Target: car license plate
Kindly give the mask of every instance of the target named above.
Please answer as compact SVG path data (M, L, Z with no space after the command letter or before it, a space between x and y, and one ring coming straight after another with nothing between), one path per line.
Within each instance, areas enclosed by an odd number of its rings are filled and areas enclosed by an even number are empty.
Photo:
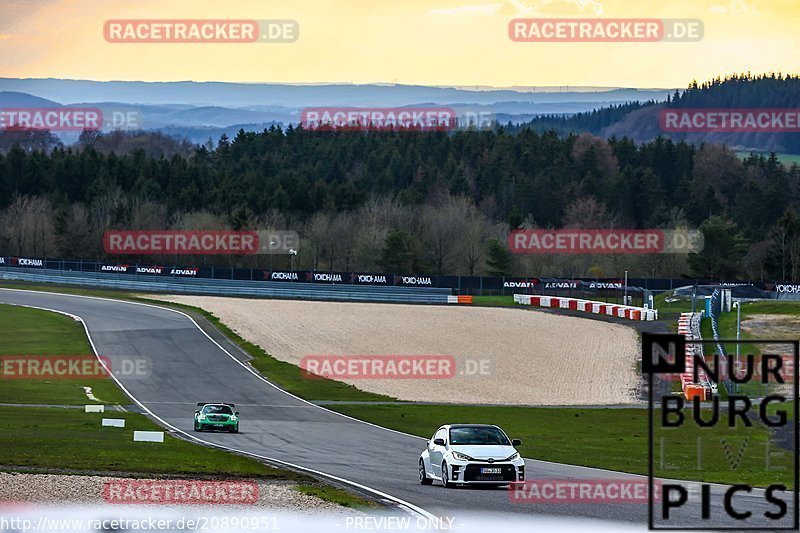
M500 474L501 472L501 468L495 468L483 467L485 468L481 468L481 473L484 474Z

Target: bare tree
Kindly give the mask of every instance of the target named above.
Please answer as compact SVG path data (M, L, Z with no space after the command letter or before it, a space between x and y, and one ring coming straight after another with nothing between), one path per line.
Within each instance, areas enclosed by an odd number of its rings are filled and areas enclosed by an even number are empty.
M491 225L488 219L474 208L468 213L460 243L460 253L466 273L471 276L475 274L479 266L483 264L485 256L486 248L491 230Z
M608 213L605 205L600 202L595 198L590 196L578 198L565 208L563 220L563 227L568 228L597 229L614 227L614 218Z
M440 206L426 205L421 208L421 234L430 258L435 265L437 274L441 275L447 270L452 268L453 256L463 235L471 205L468 199L460 198L453 198L449 197Z
M52 207L48 199L36 196L16 196L2 216L0 231L3 235L3 240L7 242L10 250L18 255L27 255L43 257L56 252L55 242L54 215Z
M83 204L77 203L67 208L63 220L60 222L56 240L60 257L92 260L97 258L96 253L98 247L96 239L96 233L92 228L89 219L88 211Z
M619 172L619 163L610 145L606 140L588 133L585 133L578 136L573 145L572 150L572 156L575 161L580 162L589 157L593 157L594 161L586 161L587 165L594 166L599 169L601 179L606 179L610 178Z
M308 243L307 252L301 251L300 257L304 256L310 260L312 270L318 270L320 263L327 255L327 246L329 243L329 237L331 229L331 222L330 218L326 213L318 212L306 223L303 234Z
M767 240L751 244L746 255L743 260L743 266L750 279L754 279L763 280L765 276L765 264L770 251L771 241Z

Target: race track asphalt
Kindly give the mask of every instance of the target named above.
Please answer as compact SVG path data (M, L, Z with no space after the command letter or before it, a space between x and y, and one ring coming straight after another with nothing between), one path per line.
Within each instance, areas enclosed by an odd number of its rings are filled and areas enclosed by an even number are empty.
M168 309L128 302L40 292L0 289L0 302L36 307L70 313L83 319L98 354L109 357L115 376L133 398L164 423L205 441L342 478L391 496L438 516L457 516L470 513L510 513L521 518L527 515L558 515L630 522L646 525L648 506L641 504L584 503L567 505L514 503L507 489L443 489L439 485L421 486L417 480L417 462L426 440L360 422L308 403L273 386L240 362L246 358L232 344L212 331L213 338L203 332L189 316ZM197 434L192 431L192 414L198 401L234 402L242 418L240 434L205 433ZM587 468L526 459L527 479L628 479L642 481L641 477ZM143 376L119 374L124 361L144 357L150 362L150 372ZM696 503L682 512L684 525L713 526L717 520L700 522ZM775 509L756 496L748 498L750 507L756 513ZM715 507L722 504L719 498L720 487L714 487ZM691 492L690 502L696 499L697 493ZM535 448L536 443L525 443Z

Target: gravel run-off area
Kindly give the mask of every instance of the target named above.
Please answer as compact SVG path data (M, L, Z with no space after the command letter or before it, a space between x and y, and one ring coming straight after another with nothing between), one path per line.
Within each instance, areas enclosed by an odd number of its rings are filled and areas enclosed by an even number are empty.
M552 405L603 405L636 403L638 382L636 363L639 346L638 335L632 327L600 321L531 310L485 307L326 302L159 295L158 299L196 306L212 313L244 339L257 345L277 359L299 365L304 357L314 355L352 356L357 355L441 355L454 357L455 369L451 377L440 379L379 379L345 378L340 379L366 391L383 394L405 401L481 404Z
M167 506L172 509L181 509L183 504L174 500L167 504L147 501L158 487L166 495L165 486L175 483L183 484L188 495L193 488L201 491L204 483L213 487L215 491L211 497L211 502L215 503L224 501L224 494L229 494L230 501L217 506L223 511L264 509L287 511L301 511L305 513L353 513L357 511L294 490L295 483L257 480L232 480L224 483L231 483L230 488L221 493L216 490L215 482L192 479L188 480L142 478L121 478L100 476L39 474L0 472L0 506L11 504L84 505L152 505ZM106 484L113 484L117 491L113 494ZM235 488L242 485L248 485L248 492ZM145 491L137 490L144 485ZM207 507L213 503L202 503Z

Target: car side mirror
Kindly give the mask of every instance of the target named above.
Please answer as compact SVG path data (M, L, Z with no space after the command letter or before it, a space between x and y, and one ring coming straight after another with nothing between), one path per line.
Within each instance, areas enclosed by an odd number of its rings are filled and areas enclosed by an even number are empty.
M444 439L438 438L436 439L434 439L433 443L434 445L443 446L445 445L445 443Z
M238 416L239 414L239 412L237 411L233 413L235 414L233 415Z
M522 444L522 441L519 439L512 439L512 446L518 446Z

